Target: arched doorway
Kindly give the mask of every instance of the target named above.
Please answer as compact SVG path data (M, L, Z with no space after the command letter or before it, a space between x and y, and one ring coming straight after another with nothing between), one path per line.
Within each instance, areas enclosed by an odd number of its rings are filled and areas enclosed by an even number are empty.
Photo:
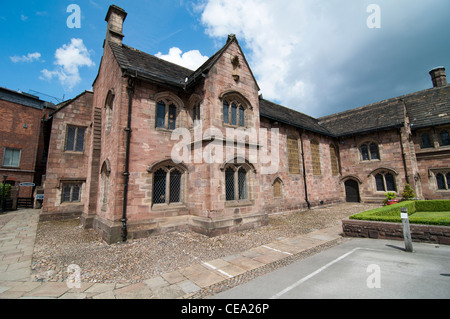
M360 202L360 199L358 182L352 179L348 179L350 180L345 181L345 185L346 199L347 202Z

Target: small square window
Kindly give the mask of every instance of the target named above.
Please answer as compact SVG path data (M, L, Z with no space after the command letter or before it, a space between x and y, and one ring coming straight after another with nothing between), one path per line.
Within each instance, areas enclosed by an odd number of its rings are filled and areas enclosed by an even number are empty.
M3 162L3 166L8 167L19 167L20 165L21 150L19 149L10 148L6 148L4 149Z
M62 189L62 194L61 201L62 203L67 202L80 202L81 200L81 185L79 184L63 184Z
M65 151L82 152L84 151L84 144L85 134L86 128L72 126L68 126L67 131L65 149Z

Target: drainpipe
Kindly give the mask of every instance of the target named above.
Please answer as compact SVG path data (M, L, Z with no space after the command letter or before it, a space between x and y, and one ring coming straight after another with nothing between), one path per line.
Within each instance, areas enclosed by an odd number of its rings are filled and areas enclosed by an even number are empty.
M401 148L402 158L405 173L405 177L406 183L410 184L408 171L406 159L406 156L404 148L402 141L402 137L401 128L398 129L399 140Z
M303 139L302 135L304 131L304 130L300 131L299 132L301 144L301 152L302 160L303 174L305 193L305 200L307 204L308 209L312 208L308 198L308 193L307 182L305 164L304 152Z
M128 100L128 114L127 127L125 128L126 136L126 151L125 166L125 170L123 174L124 178L124 183L123 212L121 221L122 223L122 238L123 242L126 242L128 233L127 228L127 200L129 177L129 166L130 148L131 126L132 102L132 96L133 96L135 80L131 75L128 79L128 84L127 89L129 102Z

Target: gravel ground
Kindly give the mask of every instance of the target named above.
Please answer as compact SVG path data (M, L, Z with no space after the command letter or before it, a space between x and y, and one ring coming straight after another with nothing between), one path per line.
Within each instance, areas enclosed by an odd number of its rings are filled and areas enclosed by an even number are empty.
M252 248L269 243L281 238L291 237L340 224L342 219L359 212L380 206L374 205L345 203L333 206L298 212L270 216L268 226L257 229L228 234L212 238L192 232L175 232L132 241L122 244L107 245L95 231L81 228L79 219L67 221L58 221L39 223L32 262L32 276L35 281L65 281L67 277L67 267L72 264L78 265L81 269L81 282L128 283L135 283L203 261L209 261L218 258L239 253Z

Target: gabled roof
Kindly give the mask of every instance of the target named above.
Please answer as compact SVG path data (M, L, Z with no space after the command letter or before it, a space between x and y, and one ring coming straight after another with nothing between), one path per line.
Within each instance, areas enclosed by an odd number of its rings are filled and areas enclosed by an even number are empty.
M202 74L207 74L217 61L234 41L240 47L235 35L230 35L225 45L205 62L196 70L191 70L130 47L123 44L121 45L110 41L109 44L118 63L122 70L134 75L145 79L151 81L166 85L174 86L180 88L186 88L194 85L202 78ZM253 74L251 74L256 84L256 80Z
M299 128L308 130L312 132L318 133L329 136L333 136L333 134L324 127L319 124L317 119L311 117L302 113L285 107L274 103L264 99L260 98L259 102L260 108L260 116Z
M189 76L187 83L186 82L187 87L191 86L197 82L202 76L202 74L207 74L209 71L220 58L224 52L228 49L230 45L234 42L236 43L244 58L245 62L248 66L252 77L256 84L259 91L259 86L244 55L237 39L234 34L230 34L225 45L218 51L206 61L194 72Z
M57 113L76 100L86 94L92 94L93 96L93 92L92 91L88 91L86 90L78 95L72 99L67 100L62 102L57 105L56 106L56 110L50 113L50 117Z
M186 76L187 77L194 72L194 71L172 63L143 52L125 45L119 45L110 41L109 44L118 63L122 70L130 74L158 83L177 87L178 88L184 88Z

